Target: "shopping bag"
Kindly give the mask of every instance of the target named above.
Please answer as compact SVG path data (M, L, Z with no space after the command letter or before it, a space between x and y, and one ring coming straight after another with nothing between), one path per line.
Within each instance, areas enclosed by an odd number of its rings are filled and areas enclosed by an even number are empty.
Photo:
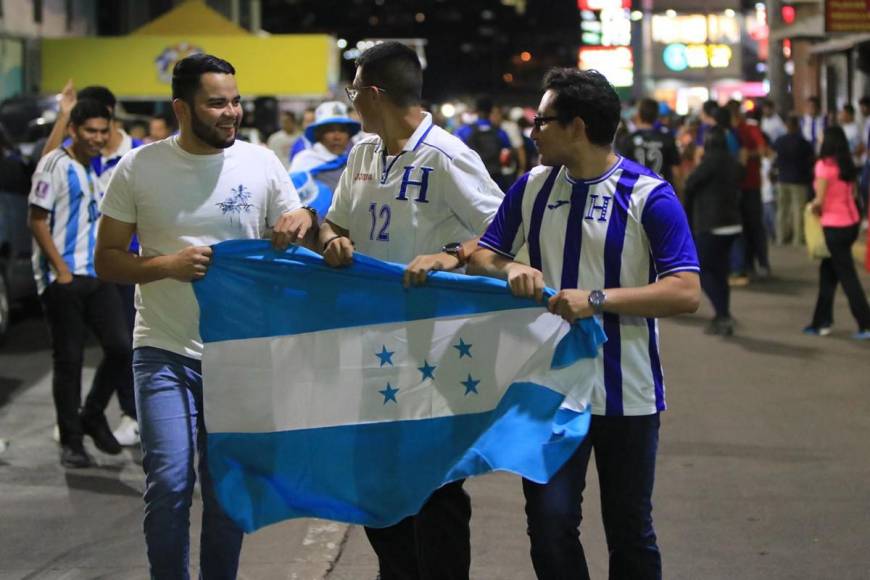
M826 245L823 230L820 221L819 216L814 213L812 208L812 204L806 204L804 211L804 231L809 257L813 259L823 259L831 256Z

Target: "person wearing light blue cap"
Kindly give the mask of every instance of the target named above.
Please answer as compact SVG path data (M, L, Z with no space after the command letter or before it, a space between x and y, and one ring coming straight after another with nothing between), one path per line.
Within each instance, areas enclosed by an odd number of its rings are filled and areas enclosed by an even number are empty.
M319 215L325 215L331 204L332 195L338 183L339 178L347 162L352 137L360 131L360 123L348 116L348 110L346 104L336 101L327 101L318 106L315 112L315 121L305 129L305 137L314 144L311 148L300 152L294 156L289 169L291 179L305 204L315 209Z

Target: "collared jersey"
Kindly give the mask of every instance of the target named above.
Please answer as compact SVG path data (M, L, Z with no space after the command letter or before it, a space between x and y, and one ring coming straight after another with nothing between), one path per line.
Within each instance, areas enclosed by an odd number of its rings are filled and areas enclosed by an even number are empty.
M480 245L511 258L526 243L531 265L542 271L547 286L560 289L582 288L587 290L647 286L662 277L683 271L700 272L697 255L684 211L670 184L647 168L625 158L619 158L612 168L598 178L586 181L572 180L565 168L537 167L517 181L509 191L495 219L482 238ZM591 403L592 413L599 415L648 415L666 409L663 377L658 348L657 319L625 316L604 312L601 319L608 338L596 360L596 377Z
M432 123L431 116L427 113L400 154L389 156L380 137L374 136L364 139L353 148L346 168L339 181L327 218L332 223L349 231L357 252L384 260L405 264L420 254L438 253L445 243L464 241L481 234L493 218L504 196L487 172L479 156L458 139Z
M93 260L97 222L100 214L98 207L100 192L96 185L97 177L90 165L86 167L70 156L65 148L59 148L46 155L39 161L32 180L32 188L28 200L30 205L40 207L50 213L49 224L53 241L72 275L96 276ZM48 259L34 239L33 246L32 263L38 291L40 295L56 278L56 274L50 267Z

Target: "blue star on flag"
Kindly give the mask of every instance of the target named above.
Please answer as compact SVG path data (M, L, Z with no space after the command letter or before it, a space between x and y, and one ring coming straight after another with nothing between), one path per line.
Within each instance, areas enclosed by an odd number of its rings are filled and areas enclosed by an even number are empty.
M434 371L438 366L431 366L424 358L424 366L417 368L422 374L421 380L430 379L434 380Z
M478 394L477 387L481 380L474 380L469 373L467 380L459 383L465 386L466 390L465 395L472 393Z
M465 342L461 337L458 344L452 346L459 351L459 357L460 359L466 356L472 359L471 350L472 344L463 343Z
M397 403L396 394L400 389L396 388L392 388L389 381L384 389L377 391L384 396L384 400L383 404L386 405L390 401Z
M380 359L380 366L382 367L386 364L393 366L392 357L395 351L387 351L386 347L383 344L381 353L375 353L375 356Z

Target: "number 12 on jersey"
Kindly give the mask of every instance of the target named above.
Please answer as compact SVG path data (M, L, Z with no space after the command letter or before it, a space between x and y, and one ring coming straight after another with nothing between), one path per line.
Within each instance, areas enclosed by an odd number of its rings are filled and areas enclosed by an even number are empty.
M383 204L378 211L378 204L373 202L369 207L371 218L370 240L385 241L389 241L389 228L391 217L391 209L389 205ZM377 228L380 223L380 229Z

